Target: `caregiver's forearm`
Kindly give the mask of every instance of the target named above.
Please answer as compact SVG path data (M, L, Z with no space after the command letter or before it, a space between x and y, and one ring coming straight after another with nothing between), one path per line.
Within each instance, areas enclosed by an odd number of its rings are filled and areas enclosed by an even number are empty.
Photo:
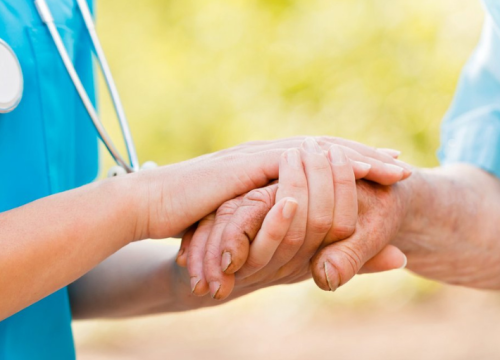
M0 214L0 320L18 311L74 281L110 255L133 240L170 237L181 232L207 214L212 212L225 201L263 185L277 177L279 159L283 150L279 148L250 152L263 146L257 145L230 149L223 152L156 169L107 180L45 198L19 208Z
M413 176L405 184L411 192L411 205L395 244L408 254L408 268L425 276L450 283L482 288L500 289L500 241L498 237L500 221L500 181L490 174L473 166L467 165L455 165L426 170L415 171Z
M18 208L0 214L0 321L5 318L72 282L114 252L134 239L136 230L138 194L135 182L136 177L128 176L98 182L70 191L47 197Z
M189 276L185 268L180 267L174 262L179 247L161 242L146 241L131 244L118 251L68 287L73 315L76 319L127 317L142 315L190 310L202 307L220 305L222 301L215 301L209 296L201 297L195 296L191 292ZM251 288L237 290L227 301L250 292Z

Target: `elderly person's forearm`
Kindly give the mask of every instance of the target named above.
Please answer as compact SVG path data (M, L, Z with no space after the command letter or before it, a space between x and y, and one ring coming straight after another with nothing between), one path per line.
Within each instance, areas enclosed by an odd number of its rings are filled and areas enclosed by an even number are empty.
M498 226L500 222L500 181L492 175L476 167L469 165L454 165L415 171L413 177L404 184L408 189L411 201L400 231L394 242L408 254L408 268L425 276L450 283L482 288L500 289L500 241L498 241Z

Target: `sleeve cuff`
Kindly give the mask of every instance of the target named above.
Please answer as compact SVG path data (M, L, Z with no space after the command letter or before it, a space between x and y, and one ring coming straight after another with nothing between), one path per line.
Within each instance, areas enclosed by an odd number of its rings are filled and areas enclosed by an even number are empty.
M452 122L445 122L442 131L442 145L438 152L438 156L442 165L461 163L467 163L478 167L491 173L500 178L500 109L479 109L461 117Z

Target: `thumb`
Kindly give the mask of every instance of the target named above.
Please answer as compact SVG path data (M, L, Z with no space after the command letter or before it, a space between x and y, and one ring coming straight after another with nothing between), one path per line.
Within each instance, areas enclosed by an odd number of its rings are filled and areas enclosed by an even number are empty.
M392 270L403 269L407 266L407 257L400 249L393 245L388 245L371 259L366 262L358 273L359 274L370 273L374 273Z
M311 261L311 267L314 280L319 287L326 291L334 291L339 287L346 283L359 272L366 263L366 267L362 270L366 272L370 272L387 270L402 266L406 257L401 258L402 253L396 248L392 246L390 247L380 243L380 239L370 239L370 235L362 231L357 231L354 235L345 240L333 243L327 246L315 255Z

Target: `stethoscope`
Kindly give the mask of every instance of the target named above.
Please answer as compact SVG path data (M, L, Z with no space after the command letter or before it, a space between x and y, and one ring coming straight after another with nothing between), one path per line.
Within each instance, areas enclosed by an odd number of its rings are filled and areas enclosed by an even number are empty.
M35 0L35 5L42 20L46 25L67 71L103 143L117 164L108 172L108 176L115 176L139 171L141 169L147 169L157 167L154 162L149 161L140 166L128 123L123 108L118 92L103 50L96 32L91 13L85 0L75 0L81 13L110 94L120 125L128 155L129 161L125 160L118 151L102 123L73 65L54 22L52 14L45 0ZM0 39L0 113L7 113L13 111L21 101L24 81L20 64L13 50L5 42Z

